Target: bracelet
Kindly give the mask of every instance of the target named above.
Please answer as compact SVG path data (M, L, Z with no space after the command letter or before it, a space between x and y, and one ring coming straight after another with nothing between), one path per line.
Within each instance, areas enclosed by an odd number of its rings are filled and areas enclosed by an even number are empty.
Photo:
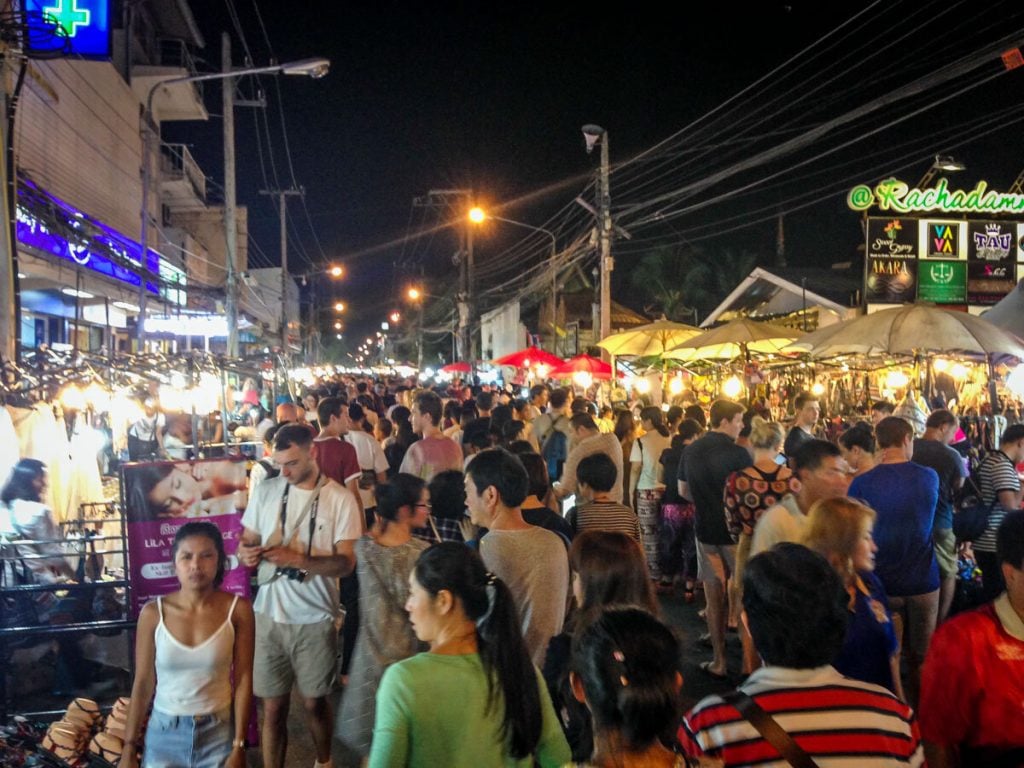
M232 742L233 749L246 749L246 743L245 739L237 739Z

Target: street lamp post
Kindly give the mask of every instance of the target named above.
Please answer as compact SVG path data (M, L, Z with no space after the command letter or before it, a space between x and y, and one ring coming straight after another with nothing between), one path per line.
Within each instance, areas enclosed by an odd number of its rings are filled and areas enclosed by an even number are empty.
M137 332L138 346L141 353L145 342L145 320L147 296L146 283L149 276L148 262L149 210L149 193L151 181L151 127L153 100L158 89L180 84L217 80L231 79L241 76L265 74L280 74L301 75L317 78L325 76L329 70L330 62L324 58L311 58L281 64L225 71L207 74L168 78L154 83L148 91L142 116L143 150L141 222L140 231L140 271L139 312ZM232 296L227 303L235 309L234 313L228 313L229 347L233 332L237 343L237 308L235 304L236 296ZM234 253L228 253L226 261L227 275L227 287L236 291Z
M471 222L478 224L490 219L523 228L546 235L551 241L550 263L552 272L551 285L551 313L552 353L556 353L557 333L557 268L556 264L557 242L555 234L547 229L522 222L489 214L478 207L470 210L469 217Z

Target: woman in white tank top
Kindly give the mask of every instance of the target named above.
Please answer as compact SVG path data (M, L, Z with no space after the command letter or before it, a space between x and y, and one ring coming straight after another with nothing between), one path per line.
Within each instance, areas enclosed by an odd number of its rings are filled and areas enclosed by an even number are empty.
M252 704L252 671L254 647L254 617L250 602L219 590L227 561L220 530L210 522L189 522L177 531L172 548L172 559L181 589L147 604L139 616L136 643L136 672L127 719L125 747L118 768L137 768L140 729L152 701L152 712L145 732L142 768L242 768L245 764L245 736Z

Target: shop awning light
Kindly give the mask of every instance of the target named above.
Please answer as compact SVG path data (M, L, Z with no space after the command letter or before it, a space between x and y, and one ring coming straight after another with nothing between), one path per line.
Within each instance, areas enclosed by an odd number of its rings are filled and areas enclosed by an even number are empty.
M66 287L60 290L63 294L74 297L84 299L91 299L95 298L94 294Z
M131 312L137 313L141 310L138 305L122 301L112 301L112 306L122 309L126 311Z

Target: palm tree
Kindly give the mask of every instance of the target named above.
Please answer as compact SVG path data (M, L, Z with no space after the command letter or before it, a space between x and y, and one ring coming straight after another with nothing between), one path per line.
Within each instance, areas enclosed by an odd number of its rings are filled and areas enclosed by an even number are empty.
M758 256L751 252L724 249L712 255L699 248L677 244L657 247L640 258L631 274L631 281L634 288L644 292L651 302L644 309L650 314L662 314L670 320L695 322L715 308L757 265Z

